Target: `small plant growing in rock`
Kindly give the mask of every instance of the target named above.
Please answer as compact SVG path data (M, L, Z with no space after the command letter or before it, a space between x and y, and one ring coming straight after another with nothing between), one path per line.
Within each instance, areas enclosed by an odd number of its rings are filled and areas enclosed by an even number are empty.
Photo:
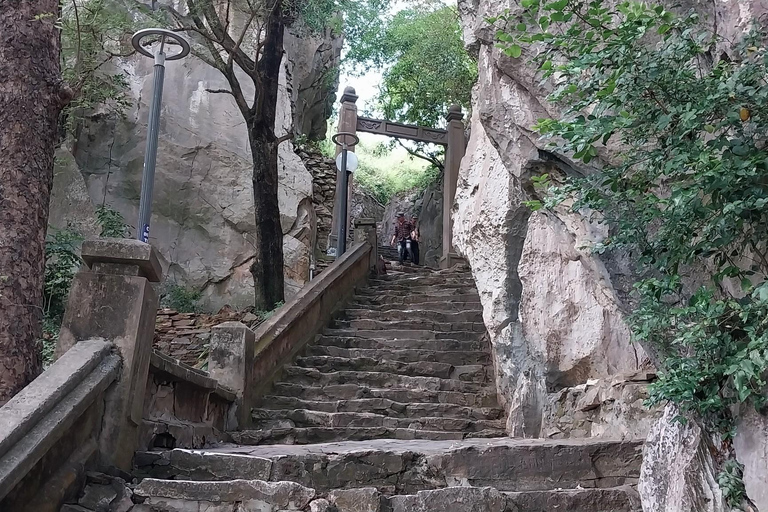
M124 238L128 236L129 232L129 227L124 218L118 211L106 205L101 205L96 210L96 216L101 229L100 237L109 238Z
M175 310L180 313L195 313L200 311L199 301L201 297L201 292L196 290L171 283L172 284L166 284L165 288L161 293L160 302L162 307Z

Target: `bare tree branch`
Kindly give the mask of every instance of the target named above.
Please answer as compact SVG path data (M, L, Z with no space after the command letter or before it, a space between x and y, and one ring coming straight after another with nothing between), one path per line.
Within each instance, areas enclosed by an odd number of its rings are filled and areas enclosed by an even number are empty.
M401 139L396 138L397 143L411 155L411 156L422 159L430 163L442 171L444 171L444 163L439 161L435 156L424 153L419 152L412 149L408 147L403 143Z

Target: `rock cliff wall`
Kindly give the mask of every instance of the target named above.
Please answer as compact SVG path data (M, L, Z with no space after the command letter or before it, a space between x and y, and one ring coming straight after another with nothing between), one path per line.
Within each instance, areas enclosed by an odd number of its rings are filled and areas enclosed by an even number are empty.
M499 391L508 415L507 430L514 436L649 436L644 461L642 490L645 512L667 511L724 510L709 448L715 444L696 423L676 424L674 411L643 410L644 384L653 377L650 360L640 347L633 345L625 319L632 277L626 254L593 255L587 248L607 235L604 229L566 211L532 213L523 203L536 195L530 177L545 173L563 176L596 172L599 167L585 168L565 155L549 153L530 128L539 118L557 116L557 109L545 100L550 90L531 67L529 49L517 60L506 56L494 46L494 33L485 20L504 12L520 10L519 3L512 0L458 0L466 46L478 61L479 79L474 91L470 144L461 168L454 210L454 245L469 262L479 290L495 356ZM742 417L734 446L745 471L748 493L760 510L768 510L764 491L768 478L763 456L767 448L766 416L753 413ZM740 33L768 10L765 0L709 2L688 1L680 9L695 8L725 40L736 41Z
M252 169L244 123L230 95L207 93L207 89L227 88L220 73L193 57L167 63L150 242L160 250L168 282L202 290L204 307L214 311L226 304L239 309L252 304L253 284L249 269L254 253L251 233L255 228L251 179ZM146 126L152 87L152 60L134 56L120 63L130 82L131 107L123 119L95 113L88 117L78 134L72 151L92 204L106 204L119 211L132 226L136 221L146 135ZM292 130L315 141L324 137L335 94L342 40L331 33L315 35L296 25L285 36L285 55L280 76L280 93L276 128L279 135ZM317 218L313 204L313 176L289 141L279 148L279 201L284 238L286 290L289 297L308 280L311 249L314 245ZM76 215L63 199L67 192L55 190L51 219L67 219Z

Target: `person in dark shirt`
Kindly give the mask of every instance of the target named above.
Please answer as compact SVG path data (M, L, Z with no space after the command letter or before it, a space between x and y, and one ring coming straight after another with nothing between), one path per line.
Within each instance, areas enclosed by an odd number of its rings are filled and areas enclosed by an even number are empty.
M413 216L411 222L412 226L411 239L411 251L410 251L413 264L415 265L419 265L419 251L420 233L418 225L418 218L415 216Z
M398 242L398 253L399 263L402 264L406 255L407 247L410 241L411 233L413 230L413 226L411 222L406 219L404 213L400 212L397 215L397 219L395 223L395 232L391 241L391 245L394 246L396 241Z

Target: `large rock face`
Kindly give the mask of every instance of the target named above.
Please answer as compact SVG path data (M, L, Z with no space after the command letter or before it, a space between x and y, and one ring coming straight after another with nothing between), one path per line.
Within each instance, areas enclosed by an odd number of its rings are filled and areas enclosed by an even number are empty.
M717 472L713 455L714 450L712 441L697 422L690 419L684 422L676 420L680 412L672 406L668 406L660 420L652 427L644 448L639 490L643 504L643 512L724 512L731 510L725 503L716 480Z
M257 225L253 213L252 166L244 123L231 95L208 93L207 89L226 89L226 83L220 73L192 56L180 61L167 63L150 238L161 254L168 281L203 291L205 307L215 310L226 304L239 308L252 305L253 283L249 268L255 253L251 234ZM152 60L134 56L120 64L130 80L133 104L124 119L92 114L79 132L73 152L93 204L105 203L121 212L130 223L136 224L148 113L152 87ZM294 130L311 138L323 138L332 100L342 40L330 33L316 37L300 27L289 30L285 40L285 55L279 79L280 91L276 129L278 135ZM286 291L289 297L308 280L310 256L316 233L316 217L313 205L312 175L288 141L279 147L279 203L284 236Z
M597 228L565 213L531 213L525 202L530 199L531 175L553 169L555 165L546 153L539 150L529 128L538 118L548 115L540 100L518 82L529 84L532 80L495 49L484 28L484 19L490 6L465 4L462 8L467 39L478 52L480 73L474 96L474 109L467 155L462 163L454 211L454 244L470 263L484 304L485 320L495 349L499 388L506 401L510 434L538 437L541 433L542 410L547 402L547 394L596 379L641 369L645 358L640 349L632 345L618 298L604 264L583 247L603 235Z
M588 437L593 436L635 437L650 434L643 480L644 511L724 510L715 478L718 468L705 450L709 441L696 424L680 425L671 411L643 411L641 405L647 382L627 381L619 390L614 383L651 369L648 355L632 343L624 312L630 308L629 294L633 280L631 261L626 254L593 255L588 248L608 235L603 228L567 211L532 213L524 204L537 195L531 177L545 173L556 176L596 173L602 160L611 156L610 146L589 168L565 155L551 153L530 129L540 118L558 116L558 109L546 101L551 85L542 81L530 64L533 50L526 48L520 58L512 59L495 47L495 33L485 20L509 9L513 14L521 9L518 0L458 0L465 43L478 62L479 78L474 93L469 146L461 167L454 209L454 245L470 263L484 307L484 318L494 350L498 387L508 415L507 430L514 436ZM765 417L755 413L741 418L735 449L744 466L747 489L753 501L765 500L766 474L764 459L768 436ZM696 9L725 41L737 41L752 19L757 19L768 10L763 0L704 3L691 0L677 5L680 10ZM730 43L722 42L721 50L728 53Z

